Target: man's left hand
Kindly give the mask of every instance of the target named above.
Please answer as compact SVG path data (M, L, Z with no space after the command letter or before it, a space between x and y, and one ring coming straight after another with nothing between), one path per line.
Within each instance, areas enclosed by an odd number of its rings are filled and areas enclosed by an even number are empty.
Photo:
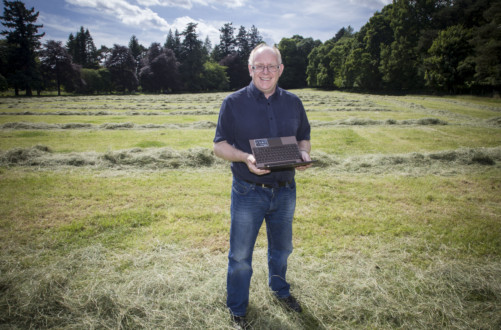
M300 151L303 161L311 161L310 154L309 156L308 152L302 150ZM313 165L311 164L306 164L308 165L300 166L296 167L296 169L302 171L307 169L311 167Z

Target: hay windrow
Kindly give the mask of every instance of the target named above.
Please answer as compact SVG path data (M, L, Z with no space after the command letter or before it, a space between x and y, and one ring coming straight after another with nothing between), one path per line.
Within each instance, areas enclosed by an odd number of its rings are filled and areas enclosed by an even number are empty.
M144 169L201 168L215 166L226 166L226 162L215 156L211 149L199 147L182 150L176 150L168 147L156 148L138 148L100 153L95 152L69 153L54 153L47 147L38 145L32 148L16 148L0 153L0 166L34 166L46 168L56 168L60 166L90 166L97 169L116 168L129 168ZM312 152L312 158L317 160L313 168L322 168L342 172L373 173L389 173L393 172L408 173L426 173L445 174L468 168L472 170L476 167L482 168L501 165L501 147L495 148L465 148L437 152L381 155L382 154L356 156L344 158L322 152Z
M94 125L86 123L77 123L55 124L40 123L12 122L1 125L0 129L21 130L45 130L64 129L62 130L79 129L108 130L141 129L139 130L148 129L214 129L217 123L210 121L197 121L192 123L164 124L135 124L131 122L119 123L107 123L99 125ZM435 118L426 118L406 120L396 120L392 119L382 120L375 120L364 118L349 118L340 120L327 122L311 120L311 127L346 126L360 126L383 125L413 125L417 126L440 125L448 125L448 122Z
M90 111L52 111L36 112L30 111L8 112L0 112L0 116L118 116L116 115L124 116L166 116L189 115L191 116L196 115L216 115L219 113L219 109L215 109L209 110L205 109L199 110L181 110L175 109L178 111L173 111L165 112L164 110L160 111Z
M17 122L11 122L0 125L0 129L11 130L57 130L55 129L68 130L75 129L80 130L84 129L101 130L140 130L163 129L213 129L217 126L215 122L207 121L195 121L197 122L178 124L135 124L131 122L119 123L106 123L99 125L94 125L86 123L75 123L55 124L39 123Z
M418 125L422 126L435 125L448 125L448 122L440 119L434 118L427 118L404 120L396 120L392 119L382 120L374 120L366 118L348 118L335 121L329 121L327 122L311 120L311 126L314 127L339 126L359 126L382 125Z

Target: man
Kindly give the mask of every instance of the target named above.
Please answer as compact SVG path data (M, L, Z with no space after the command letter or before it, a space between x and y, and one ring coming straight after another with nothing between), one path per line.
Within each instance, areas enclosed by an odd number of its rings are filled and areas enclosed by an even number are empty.
M221 106L214 142L214 151L217 156L231 162L233 177L231 200L231 218L229 259L227 277L227 304L234 322L245 328L247 323L245 318L249 297L249 289L252 272L252 255L256 239L263 220L267 222L269 285L276 296L287 308L301 313L301 307L297 301L290 293L290 285L286 282L287 259L292 250L292 223L296 202L295 169L275 171L258 169L248 139L288 136L296 136L303 161L310 161L310 126L302 103L298 97L278 87L277 83L284 69L278 48L261 44L252 51L249 58L248 68L252 81L248 86L226 97ZM303 166L296 169L303 170L310 166Z

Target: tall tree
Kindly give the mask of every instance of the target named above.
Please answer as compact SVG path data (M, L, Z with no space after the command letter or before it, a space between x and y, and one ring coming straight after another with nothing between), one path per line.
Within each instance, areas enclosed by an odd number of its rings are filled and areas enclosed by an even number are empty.
M176 58L179 59L181 54L181 40L180 36L181 36L177 29L176 29L174 34L173 35L172 30L169 30L166 41L164 47L170 49L174 52Z
M392 5L388 5L380 12L376 12L360 30L356 35L357 43L349 57L346 64L346 74L352 77L353 87L373 91L382 89L382 76L379 70L381 59L381 49L383 45L389 45L394 41L393 32L390 25L390 17Z
M48 40L44 45L44 46L40 53L40 59L43 76L48 80L54 80L58 91L58 95L61 95L61 85L63 84L68 87L69 90L74 90L78 77L79 69L73 65L71 57L63 45L61 41Z
M492 3L491 7L484 12L482 16L486 19L486 23L473 29L473 37L471 41L475 48L473 56L473 60L475 64L475 82L483 88L492 89L499 95L501 91L501 6L500 1Z
M206 38L203 44L204 56L209 57L212 52L212 44L210 39L209 36L206 36Z
M229 87L232 91L243 87L248 84L249 84L250 80L249 72L247 68L247 64L244 59L239 56L237 52L235 52L229 55L228 55L219 62L219 64L225 67L227 75L229 79Z
M334 77L333 73L331 69L329 53L336 43L332 40L327 40L325 43L314 48L308 56L307 77L308 86L312 87L329 88L333 88Z
M227 56L232 54L236 49L236 40L234 34L235 29L232 25L232 23L225 23L220 29L220 43L215 46L212 57L217 63L223 59Z
M263 38L257 28L253 25L251 28L250 32L248 34L248 39L249 47L251 50L255 48L258 45L262 43L263 43Z
M178 89L179 83L179 78L178 65L174 53L171 49L161 47L160 43L153 43L148 50L146 55L142 61L142 67L139 75L142 87L144 91L153 92L166 92Z
M10 84L14 87L16 95L19 95L19 89L25 89L28 96L32 96L32 88L41 88L41 77L36 61L37 51L41 45L40 39L46 34L37 31L44 26L35 24L39 16L39 12L35 12L34 7L28 10L22 1L10 1L4 0L4 14L0 17L3 25L9 30L2 30L1 34L7 36L7 42L9 46L8 58L9 70L7 74L7 78Z
M130 92L134 91L138 86L138 82L135 70L135 61L131 53L127 47L115 44L108 59L107 59L105 64L109 71L110 72L111 80L115 90L123 92L129 91Z
M470 38L470 30L460 25L455 25L441 32L435 40L429 50L430 56L424 60L426 69L425 77L428 85L452 93L456 93L460 89L464 89L468 84L471 85L473 80L474 66L469 56L472 52L472 47L468 41Z
M8 53L9 47L6 40L4 39L0 39L0 91L3 91L8 89L8 82L6 78L4 77L7 75L8 69L7 71L8 65Z
M144 46L140 45L138 40L134 34L130 39L128 47L136 63L136 73L140 73L139 72L141 68L141 60L143 57L146 50Z
M280 42L278 46L282 56L282 61L286 68L280 80L280 84L285 88L302 88L306 86L306 73L308 62L308 55L314 47L315 43L312 38L304 38L298 35L295 35L291 38L283 38Z
M181 64L180 66L181 76L185 84L185 88L189 91L198 91L202 88L201 83L201 75L204 69L203 64L208 59L203 56L203 43L199 39L196 30L198 24L194 23L189 23L181 35L184 37L181 46L181 52L179 60Z
M395 0L391 8L391 18L390 25L393 31L393 43L381 46L381 60L379 68L382 74L382 79L388 88L399 90L408 90L422 86L423 78L423 74L419 72L419 59L416 48L418 42L420 31L420 25L415 10L418 1L400 0Z
M93 39L88 29L84 30L84 26L80 26L80 31L76 33L76 37L70 34L66 46L69 53L73 57L73 62L79 64L85 68L97 68L99 65L98 56L98 52L93 41Z
M252 49L250 48L249 39L249 35L246 30L244 26L240 26L238 33L235 39L235 44L238 51L238 55L244 60L248 58Z

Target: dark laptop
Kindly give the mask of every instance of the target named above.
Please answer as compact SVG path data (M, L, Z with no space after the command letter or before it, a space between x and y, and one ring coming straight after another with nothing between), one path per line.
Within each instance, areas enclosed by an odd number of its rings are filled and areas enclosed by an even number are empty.
M289 136L287 137L269 138L253 139L249 140L253 154L256 160L257 167L261 169L278 169L289 168L306 165L315 161L303 161L299 149L295 136Z

